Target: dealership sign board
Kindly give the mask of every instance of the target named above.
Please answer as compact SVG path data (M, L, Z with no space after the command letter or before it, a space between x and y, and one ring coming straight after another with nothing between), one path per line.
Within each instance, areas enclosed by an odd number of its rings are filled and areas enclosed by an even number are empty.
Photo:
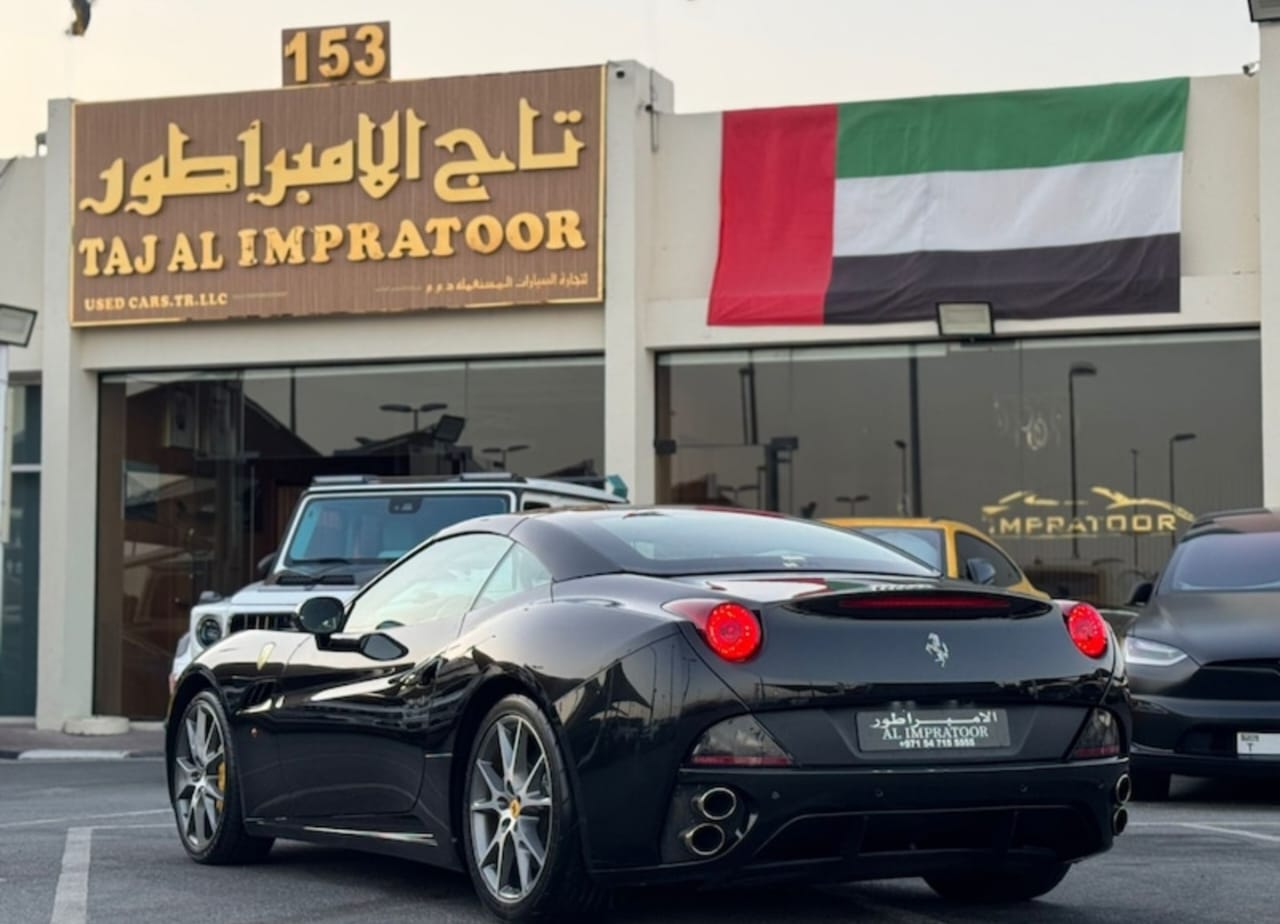
M73 153L74 250L71 319L73 326L261 317L304 316L599 301L603 298L604 69L588 68L413 81L331 84L228 95L75 105Z

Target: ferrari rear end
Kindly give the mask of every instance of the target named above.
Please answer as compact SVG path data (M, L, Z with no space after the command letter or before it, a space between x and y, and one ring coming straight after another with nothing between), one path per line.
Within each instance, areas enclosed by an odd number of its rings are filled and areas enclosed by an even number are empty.
M1027 899L1051 890L1074 862L1109 849L1127 822L1129 716L1127 688L1113 635L1094 608L943 581L857 580L829 577L725 575L667 582L680 588L660 606L678 619L682 646L700 662L688 671L663 733L675 778L660 801L637 795L623 815L651 802L660 820L643 827L659 839L654 863L638 867L597 840L597 874L611 882L697 880L707 884L776 879L831 881L922 876L944 896L985 899ZM661 758L649 756L642 772L662 772Z

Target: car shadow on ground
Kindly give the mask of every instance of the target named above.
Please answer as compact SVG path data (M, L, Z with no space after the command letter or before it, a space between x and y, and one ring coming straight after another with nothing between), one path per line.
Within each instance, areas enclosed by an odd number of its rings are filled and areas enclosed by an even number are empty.
M703 890L677 887L657 887L617 890L610 913L594 919L603 924L748 924L785 921L794 924L823 924L856 920L918 920L976 924L999 921L1022 922L1032 913L1038 924L1078 924L1090 914L1069 897L1051 895L1032 904L996 905L961 905L936 897L917 878L830 886L812 886L788 884ZM405 860L289 842L278 846L266 863L256 868L258 874L287 880L291 889L304 889L307 881L348 889L358 889L411 905L421 904L448 915L449 920L493 921L476 897L467 876ZM1125 924L1156 924L1167 920L1167 915L1126 908Z
M748 924L783 921L806 924L854 920L914 920L976 924L988 922L1021 922L1033 917L1037 924L1067 924L1106 919L1121 911L1126 924L1165 924L1167 911L1150 908L1138 895L1101 915L1092 895L1083 895L1075 885L1086 872L1075 869L1060 888L1032 904L1000 905L961 905L936 896L918 879L886 880L820 887L789 884L707 890L667 887L618 890L613 912L599 921L620 924ZM422 903L456 921L493 921L474 894L468 876L410 861L346 850L281 841L265 864L256 867L256 875L279 880L282 888L305 889L307 883L360 892L409 907ZM1137 803L1144 818L1150 818L1149 810L1165 804L1180 815L1189 809L1242 811L1255 806L1265 810L1280 806L1280 792L1269 780L1211 780L1175 777L1168 803ZM1086 861L1094 873L1125 874L1135 863L1145 865L1150 857L1129 856L1128 844L1120 843L1116 852Z

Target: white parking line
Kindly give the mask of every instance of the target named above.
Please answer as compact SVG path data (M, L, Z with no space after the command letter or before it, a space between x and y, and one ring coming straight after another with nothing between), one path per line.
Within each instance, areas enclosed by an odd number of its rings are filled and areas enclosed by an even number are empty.
M6 822L0 823L0 829L84 821L91 820L142 816L169 813L171 809L164 808L160 809L114 813L83 815L55 818L47 818L13 822Z
M1256 821L1215 820L1208 821L1134 822L1129 827L1161 828L1161 827L1222 834L1257 840L1270 843L1280 843L1280 835L1265 834L1253 831L1238 830L1242 827L1269 825L1276 825L1278 822Z
M1280 836L1248 831L1236 830L1203 823L1187 823L1186 826L1194 829L1239 836L1274 843L1280 843Z
M93 827L75 827L68 829L50 924L84 924L87 920L87 910L92 837L97 832L108 832L116 830L126 830L170 828L171 824L124 824ZM124 814L147 814L143 813L119 813Z
M1223 819L1196 819L1177 821L1131 821L1128 827L1155 827L1171 825L1202 824L1234 825L1248 827L1271 826L1280 826L1280 820L1258 820L1231 817Z
M92 828L77 827L68 829L50 924L83 924L87 919L87 908L89 877L90 851Z

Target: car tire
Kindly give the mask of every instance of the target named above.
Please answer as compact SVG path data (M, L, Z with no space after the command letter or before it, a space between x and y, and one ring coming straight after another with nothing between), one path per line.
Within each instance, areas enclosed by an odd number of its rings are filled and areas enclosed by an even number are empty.
M1166 801L1170 795L1171 777L1169 773L1143 771L1131 773L1133 788L1133 798L1138 801Z
M598 914L608 906L608 892L594 884L586 871L581 834L567 766L554 729L542 711L526 695L508 695L492 707L479 724L468 756L461 795L463 860L478 896L495 915L510 922L563 921Z
M264 859L272 847L273 839L251 836L245 828L240 790L239 767L230 725L220 699L212 691L206 690L196 695L187 705L177 726L168 766L171 800L180 839L188 855L198 863L213 865L248 864Z
M924 877L927 884L938 894L946 899L966 902L995 903L1027 901L1048 893L1060 883L1070 869L1070 865L1065 863L1047 863L1027 868L1012 868L994 873L978 871L934 874Z

